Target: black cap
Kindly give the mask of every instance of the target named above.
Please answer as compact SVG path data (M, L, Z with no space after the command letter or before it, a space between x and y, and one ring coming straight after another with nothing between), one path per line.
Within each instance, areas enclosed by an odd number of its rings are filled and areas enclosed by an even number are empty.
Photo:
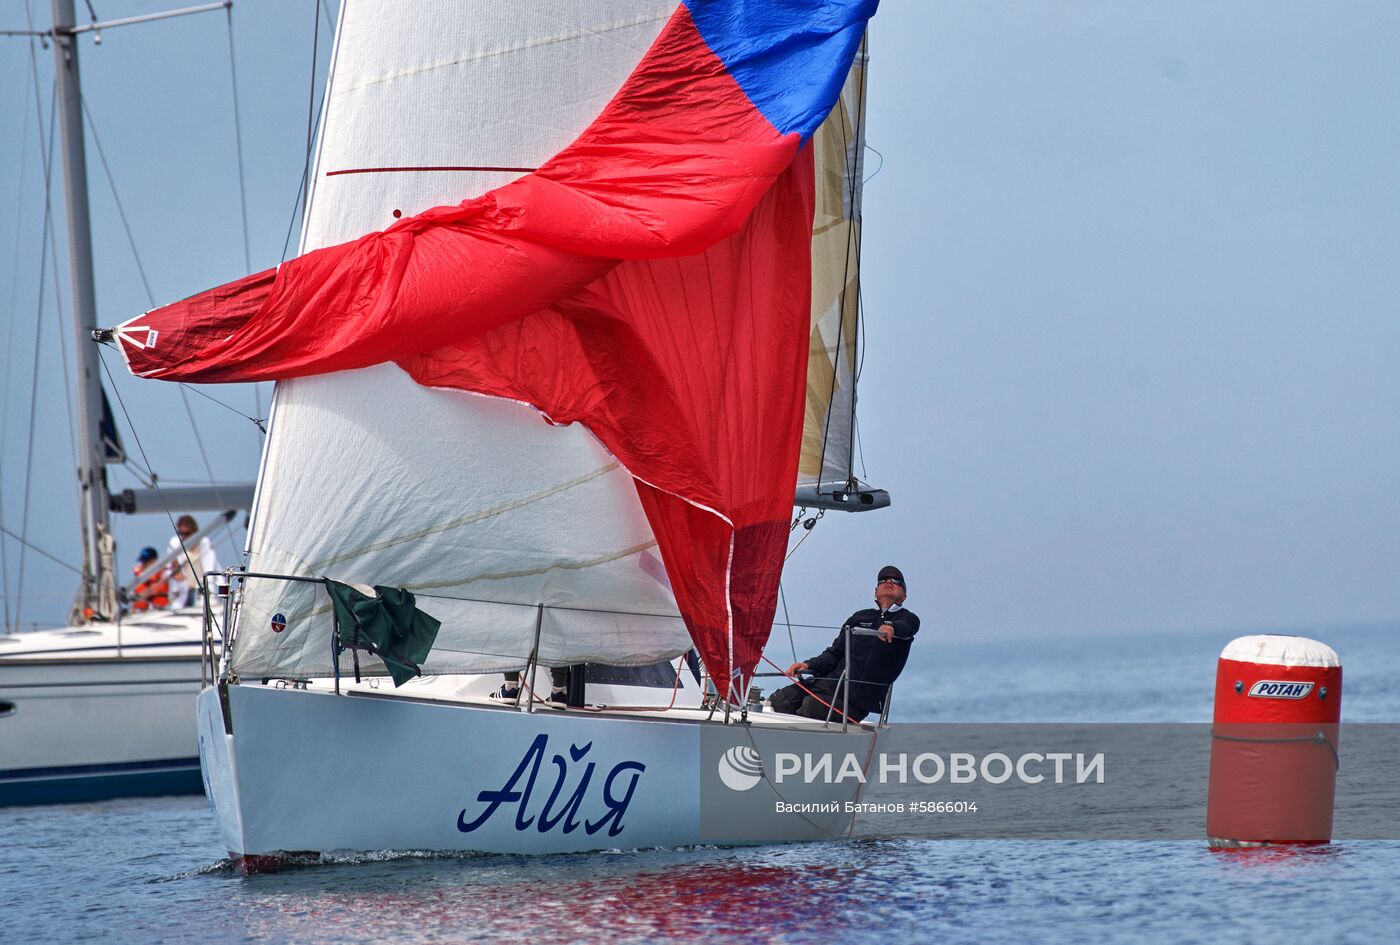
M882 582L888 579L892 579L902 587L906 587L904 577L900 569L892 565L888 565L881 568L877 576L877 584Z

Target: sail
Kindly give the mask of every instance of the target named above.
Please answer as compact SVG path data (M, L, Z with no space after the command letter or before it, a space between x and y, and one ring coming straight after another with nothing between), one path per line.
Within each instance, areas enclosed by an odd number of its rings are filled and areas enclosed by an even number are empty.
M814 7L794 0L752 10L737 2L550 4L418 4L405 25L399 4L355 0L345 3L325 109L303 257L132 320L117 331L132 372L171 380L281 379L250 541L249 569L407 587L443 626L425 672L519 666L537 636L542 662L649 662L683 649L676 612L716 677L750 674L771 625L800 448L811 311L812 153L805 145L838 96L873 3L857 0ZM312 672L325 668L329 603L314 583L246 592L234 665L244 675Z
M592 659L619 664L667 658L691 646L630 476L583 426L549 426L529 404L420 385L395 364L279 381L249 545L249 570L407 587L443 626L424 670L441 673L518 669L532 653L538 623L540 660L560 664ZM478 3L465 19L455 3L416 4L408 18L401 4L343 2L306 218L302 252L333 246L422 211L476 197L524 176L573 141L618 90L674 10L671 2L615 3L565 24L564 12ZM244 675L303 675L330 671L331 600L319 586L251 580L240 608L236 669ZM543 90L553 84L573 90L567 101ZM465 166L480 170L422 170Z
M813 138L816 201L812 240L812 296L811 329L799 486L843 483L852 478L858 335L861 202L864 171L866 55L863 43L835 106Z

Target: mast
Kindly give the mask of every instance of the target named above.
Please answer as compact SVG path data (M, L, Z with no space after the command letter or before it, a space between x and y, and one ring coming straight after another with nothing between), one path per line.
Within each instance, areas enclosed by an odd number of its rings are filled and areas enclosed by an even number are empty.
M85 147L73 0L52 0L56 88L62 139L72 301L71 307L75 364L75 397L78 451L76 472L80 488L80 518L83 541L82 583L74 605L74 622L84 621L92 612L113 617L103 605L103 589L113 586L109 551L104 554L110 532L102 431L102 396L98 347L92 343L92 330L97 329Z

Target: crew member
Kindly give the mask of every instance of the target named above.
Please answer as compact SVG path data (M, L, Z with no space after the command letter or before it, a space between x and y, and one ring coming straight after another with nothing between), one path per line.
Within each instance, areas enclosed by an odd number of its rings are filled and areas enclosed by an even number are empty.
M176 522L176 535L170 540L169 551L179 553L172 565L174 570L170 582L170 598L175 607L189 607L196 603L205 572L220 570L218 559L211 542L207 536L194 543L191 539L198 531L198 524L192 515L182 515Z
M162 570L151 575L144 581L134 587L130 597L132 611L144 611L152 608L163 609L169 607L169 582ZM141 550L133 567L133 575L139 575L148 568L159 557L156 549L148 546Z
M858 611L848 619L832 644L819 655L792 665L787 672L792 678L806 672L815 677L806 682L790 685L774 693L770 701L775 711L816 719L841 719L846 686L840 684L845 665L846 643L844 628L875 631L875 635L852 633L850 639L849 705L846 712L850 720L859 721L870 713L882 711L890 687L900 674L907 660L912 640L920 627L919 617L903 606L907 594L904 576L897 567L887 566L879 570L875 592L876 607Z

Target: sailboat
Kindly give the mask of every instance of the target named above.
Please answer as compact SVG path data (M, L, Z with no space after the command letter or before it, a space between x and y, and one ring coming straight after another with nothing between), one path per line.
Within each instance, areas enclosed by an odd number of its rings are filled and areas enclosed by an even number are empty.
M191 709L200 687L201 647L206 628L201 607L136 612L125 619L116 571L111 513L167 515L166 508L220 512L187 541L191 548L228 526L236 509L251 505L252 485L111 490L106 467L124 460L124 450L100 378L99 354L89 339L97 323L78 61L78 38L107 24L76 25L72 0L57 0L51 38L55 59L69 238L73 330L77 336L74 404L83 553L80 585L66 627L0 635L0 806L100 800L113 797L197 793L202 789ZM183 555L179 549L156 559L126 587L133 588Z
M874 0L747 5L737 0L606 0L570 4L342 2L298 256L284 265L139 316L94 337L119 347L134 375L170 380L278 380L243 565L211 611L224 613L229 642L206 652L213 678L197 701L203 775L228 851L245 862L303 851L410 849L545 853L619 847L833 837L849 826L852 783L780 783L771 775L774 744L870 759L881 725L833 715L825 722L759 711L748 695L772 621L794 506L867 511L889 501L851 476L866 21ZM648 698L590 683L598 669L653 667L671 681ZM567 709L548 699L552 669L582 666L583 684ZM684 666L692 647L704 663L704 687ZM763 827L747 828L733 805L743 799ZM775 804L792 802L805 814L774 820ZM518 689L498 692L503 672L521 673Z

